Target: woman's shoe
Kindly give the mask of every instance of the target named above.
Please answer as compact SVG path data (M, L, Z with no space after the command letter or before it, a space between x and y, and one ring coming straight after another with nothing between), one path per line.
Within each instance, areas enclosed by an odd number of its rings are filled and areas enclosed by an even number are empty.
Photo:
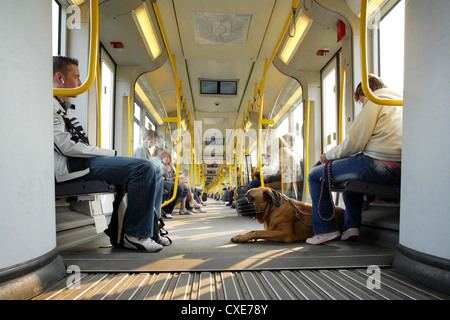
M359 228L350 228L346 230L345 230L342 235L341 240L357 240L360 234L360 232Z
M327 233L317 234L310 238L306 239L306 243L315 245L324 243L335 239L341 236L341 233L338 231L334 231L336 232Z

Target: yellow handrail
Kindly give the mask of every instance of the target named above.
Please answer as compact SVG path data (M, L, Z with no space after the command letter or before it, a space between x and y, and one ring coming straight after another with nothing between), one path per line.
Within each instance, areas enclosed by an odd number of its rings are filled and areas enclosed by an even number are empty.
M100 61L98 61L97 68L97 93L98 99L97 104L98 102L97 111L98 109L97 121L98 139L97 144L100 149L101 147L102 138L101 133L102 133L101 128L102 130L101 123L101 78Z
M127 97L128 105L128 138L129 144L128 142L129 151L129 155L131 158L132 154L132 122L133 124L132 115L132 109L131 96L129 96Z
M260 93L260 110L259 114L258 137L257 141L258 145L258 164L260 173L261 185L264 188L264 178L262 170L262 144L261 140L262 130L262 114L264 105L263 104L265 81L268 70L274 58L288 29L290 24L293 17L293 12L298 6L300 0L292 0L292 8L286 21L282 32L275 47L270 60L265 60L263 76L259 89Z
M309 187L307 179L307 177L309 173L309 142L310 133L309 135L310 129L310 100L307 101L306 121L306 152L305 167L305 171L304 178L306 181L306 195L309 195Z
M182 87L178 77L176 61L175 57L172 53L170 47L165 30L162 20L162 18L157 1L152 1L152 3L155 13L161 32L172 67L174 73L175 79L177 99L177 125L178 133L177 154L176 173L174 185L174 191L171 198L165 201L162 205L163 207L175 200L177 194L179 174L180 169L181 143L181 117Z
M89 65L88 76L84 84L79 87L75 88L53 88L53 96L76 96L81 94L87 91L93 84L95 79L95 75L97 70L97 61L99 41L99 34L98 36L99 27L98 0L90 0L90 21L91 19L90 50Z
M345 74L346 70L344 65L342 68L341 77L340 95L339 110L339 144L341 144L343 140L343 128L344 108L344 104L345 84Z
M362 89L366 97L371 101L377 104L383 105L396 106L403 106L403 100L380 99L372 93L369 87L368 82L367 59L367 0L361 0L361 7L360 30L360 36L361 58L361 63L362 85Z

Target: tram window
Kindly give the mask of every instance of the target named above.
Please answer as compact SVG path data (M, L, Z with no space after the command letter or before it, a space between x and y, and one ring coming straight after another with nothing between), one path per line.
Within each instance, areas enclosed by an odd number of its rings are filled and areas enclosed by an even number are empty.
M293 129L289 132L293 133L295 138L294 149L297 153L302 155L303 153L303 104L301 103L292 111L293 125Z
M336 75L335 60L325 70L323 73L323 78L322 82L323 88L323 121L324 125L323 126L324 152L328 151L328 150L337 145L337 114Z
M148 116L146 114L145 119L145 127L146 129L150 129L154 131L156 131L156 127L152 122Z
M404 34L405 12L405 1L401 0L380 22L379 25L380 71L380 75L387 86L395 90L403 91L404 52Z
M59 3L54 0L52 3L52 55L55 56L60 54L60 28L61 22L60 24L61 14L61 7Z
M102 58L101 75L101 86L102 90L101 95L101 147L113 149L113 117L114 77L114 73L110 65L111 62L109 62Z
M280 137L288 133L289 133L289 117L286 117L280 124L276 129L276 136L279 137Z
M141 132L141 127L142 119L141 121L142 113L142 109L136 102L134 105L134 109L133 138L133 144L135 149L139 144L140 142Z

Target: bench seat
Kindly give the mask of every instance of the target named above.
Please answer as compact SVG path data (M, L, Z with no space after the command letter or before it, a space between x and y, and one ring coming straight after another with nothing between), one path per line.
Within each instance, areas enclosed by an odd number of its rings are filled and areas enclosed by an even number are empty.
M372 196L386 198L391 198L395 199L400 198L400 185L383 185L365 182L365 181L355 179L342 182L336 185L331 186L332 191L339 192L362 193L368 196Z
M69 181L65 182L55 183L55 197L67 197L81 195L103 194L108 193L114 193L116 189L114 185L110 184L105 181L98 180L86 181L77 180L75 181Z

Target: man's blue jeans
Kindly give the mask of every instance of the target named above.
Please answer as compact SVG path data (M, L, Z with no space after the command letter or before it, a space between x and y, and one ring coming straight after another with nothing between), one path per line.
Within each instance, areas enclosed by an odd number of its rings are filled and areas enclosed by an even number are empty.
M332 184L337 184L343 181L354 179L359 179L368 182L382 184L398 184L400 181L400 163L398 168L394 168L382 161L360 153L357 155L333 161L331 165L331 180ZM313 209L313 229L315 234L327 233L337 231L338 227L335 220L325 221L323 219L329 219L332 215L332 204L328 187L328 170L325 176L324 186L320 206L320 213L323 218L320 217L318 211L318 205L321 193L321 178L325 164L313 168L308 175L308 180ZM343 193L343 198L345 206L344 230L351 228L359 228L361 223L361 216L363 201L363 195L354 193Z
M153 236L154 218L154 210L156 207L158 218L160 217L162 196L162 172L152 162L146 159L116 156L118 157L100 157L90 158L90 173L83 177L84 180L103 180L116 185L122 185L127 192L128 204L126 211L126 219L124 222L124 232L129 235L140 238L150 238Z

